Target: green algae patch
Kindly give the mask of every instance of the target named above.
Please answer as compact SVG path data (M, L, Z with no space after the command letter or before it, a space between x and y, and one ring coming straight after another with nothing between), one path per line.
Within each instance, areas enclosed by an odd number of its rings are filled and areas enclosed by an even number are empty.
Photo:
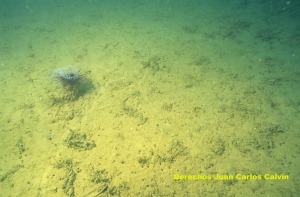
M79 150L90 150L97 146L96 145L93 139L92 141L87 135L88 134L83 133L79 133L71 130L69 134L65 140L66 145L70 148L76 149Z

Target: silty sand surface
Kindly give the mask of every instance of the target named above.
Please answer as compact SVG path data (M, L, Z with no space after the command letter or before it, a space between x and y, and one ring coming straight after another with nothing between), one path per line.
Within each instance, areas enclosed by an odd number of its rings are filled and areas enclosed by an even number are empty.
M275 196L294 195L300 192L297 188L299 171L298 157L299 153L299 68L299 37L295 23L299 19L292 4L275 4L255 2L223 5L215 1L195 5L191 3L180 4L174 1L148 1L112 4L92 1L88 3L77 2L72 4L52 1L43 6L33 2L24 2L4 11L1 17L1 78L0 185L3 196L93 196L97 195L124 196L183 196L188 193L193 196L200 194L213 196L224 195L270 195ZM50 77L53 70L64 65L76 65L88 81L81 87L79 97L69 97L70 93ZM289 175L289 180L265 180L264 174ZM174 176L180 179L196 179L192 175L200 175L213 178L209 180L174 180ZM215 174L234 176L233 180L214 180ZM255 179L253 175L262 176L262 180L238 180L237 174L245 175L246 179Z

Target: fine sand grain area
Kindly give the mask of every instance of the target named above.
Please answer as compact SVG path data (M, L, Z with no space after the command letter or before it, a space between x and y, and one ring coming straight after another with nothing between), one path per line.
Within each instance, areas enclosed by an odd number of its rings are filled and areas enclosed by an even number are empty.
M242 0L223 1L137 0L120 1L114 0L51 0L47 1L25 0L0 0L0 197L29 196L76 196L80 197L99 196L286 196L299 196L300 174L300 132L299 110L300 100L300 1ZM71 83L50 76L54 69L72 66L79 69L80 79Z

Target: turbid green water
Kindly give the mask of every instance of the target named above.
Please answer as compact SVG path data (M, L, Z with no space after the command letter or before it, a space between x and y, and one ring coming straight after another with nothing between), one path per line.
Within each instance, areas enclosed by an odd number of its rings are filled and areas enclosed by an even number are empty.
M299 128L300 74L299 65L300 28L299 1L243 0L221 1L129 0L125 2L115 1L43 0L0 0L0 150L0 196L181 196L299 196ZM80 69L81 80L72 87L51 77L52 70L72 65Z

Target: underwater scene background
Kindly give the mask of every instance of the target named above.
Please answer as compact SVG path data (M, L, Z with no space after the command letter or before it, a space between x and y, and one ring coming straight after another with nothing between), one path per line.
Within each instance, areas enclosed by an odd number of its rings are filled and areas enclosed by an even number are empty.
M299 196L300 175L299 146L300 64L300 2L295 0L234 0L230 1L216 0L129 0L125 1L109 0L0 0L0 196L248 196ZM74 80L69 82L63 76Z

